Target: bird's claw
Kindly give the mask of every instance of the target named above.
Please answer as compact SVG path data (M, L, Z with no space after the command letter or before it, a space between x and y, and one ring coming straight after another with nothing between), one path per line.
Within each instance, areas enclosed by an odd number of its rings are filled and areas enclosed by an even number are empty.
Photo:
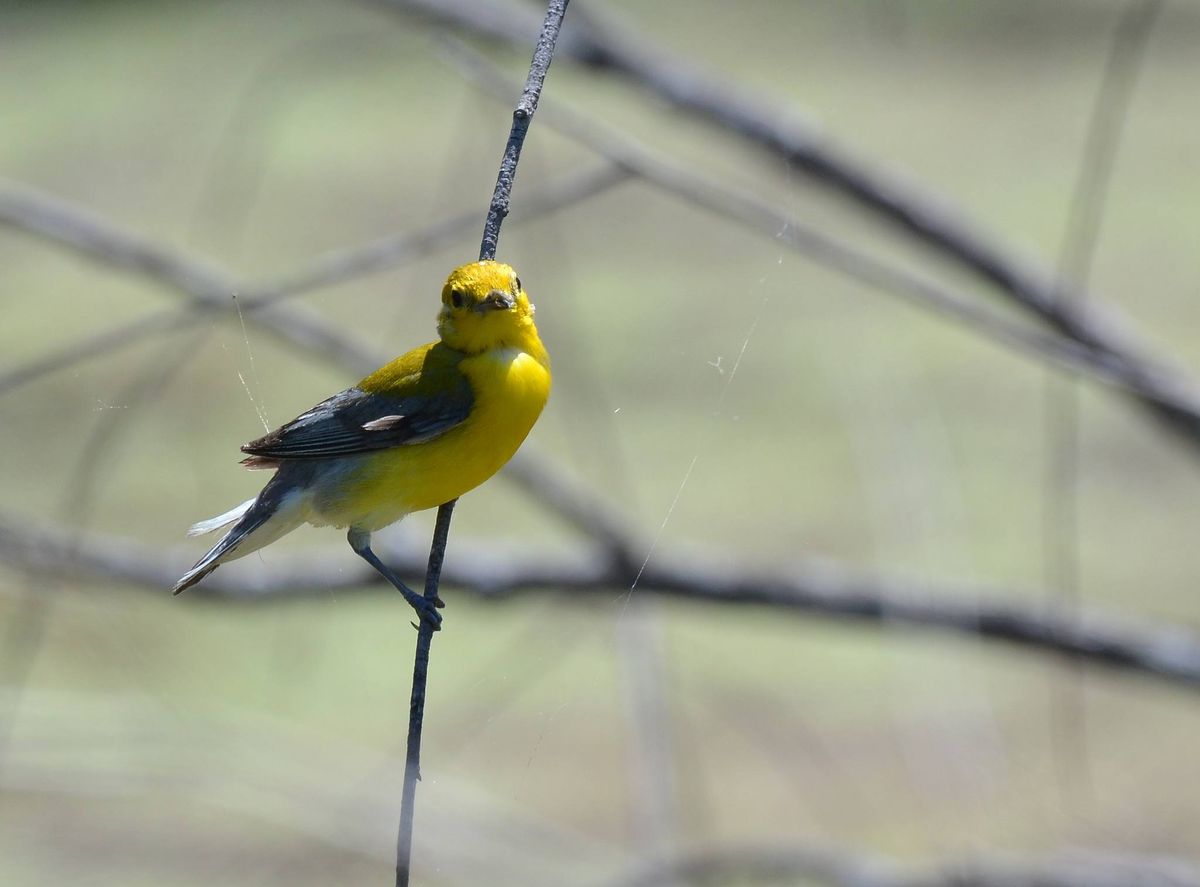
M444 603L439 599L431 600L415 594L409 601L422 621L429 624L435 631L440 630L443 617L438 611L438 607L444 607Z

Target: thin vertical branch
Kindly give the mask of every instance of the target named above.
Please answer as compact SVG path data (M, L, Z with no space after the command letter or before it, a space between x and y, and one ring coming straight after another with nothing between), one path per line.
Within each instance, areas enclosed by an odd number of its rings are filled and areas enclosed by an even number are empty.
M410 701L409 722L400 821L397 843L396 887L407 887L410 875L416 782L420 779L420 753L429 658L434 630L428 620L421 619L419 624ZM429 600L436 600L448 537L452 513L457 500L452 500L439 507L427 569L424 596Z
M1078 175L1071 200L1059 261L1055 302L1064 310L1081 317L1086 310L1085 297L1120 138L1139 70L1143 63L1153 25L1163 5L1162 0L1130 0L1114 27L1103 73L1091 111ZM1080 604L1079 539L1080 438L1079 389L1074 380L1048 376L1045 400L1048 449L1045 498L1043 504L1045 573L1053 607L1066 625L1078 621ZM1072 667L1052 699L1051 719L1053 739L1062 785L1087 786L1086 730L1081 660L1074 658Z
M569 0L549 0L543 25L533 56L524 90L513 113L513 120L487 216L479 256L480 260L492 260L496 256L500 227L509 210L510 196L523 144L536 108ZM428 620L420 620L415 655L400 822L397 841L396 887L408 887L410 879L416 784L420 777L420 756L427 677L434 627ZM439 507L426 575L424 595L427 600L436 600L455 499Z
M631 601L616 625L618 665L629 734L631 824L635 845L644 859L663 859L677 852L678 813L677 768L675 764L667 670L660 610L656 602L637 598Z
M546 14L533 57L524 89L513 114L513 122L500 166L496 184L487 217L479 256L480 260L492 260L496 256L500 226L509 211L509 202L521 151L532 117L536 110L544 80L552 59L556 41L569 0L549 0Z

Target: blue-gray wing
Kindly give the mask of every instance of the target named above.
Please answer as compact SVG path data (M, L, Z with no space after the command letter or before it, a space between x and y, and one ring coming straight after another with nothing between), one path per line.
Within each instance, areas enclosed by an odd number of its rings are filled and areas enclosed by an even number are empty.
M454 373L437 386L415 386L419 389L402 396L389 396L367 392L355 387L340 392L272 432L241 447L252 458L244 461L252 467L272 467L275 460L320 458L349 455L426 442L445 433L463 422L470 412L474 398L469 382L460 374Z

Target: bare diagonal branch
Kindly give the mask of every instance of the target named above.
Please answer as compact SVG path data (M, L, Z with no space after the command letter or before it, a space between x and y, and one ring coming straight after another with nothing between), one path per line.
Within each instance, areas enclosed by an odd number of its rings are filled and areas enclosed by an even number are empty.
M359 374L379 366L389 358L344 335L314 313L275 303L313 289L380 271L443 246L470 231L478 222L478 213L463 213L416 232L390 236L318 259L309 267L270 284L239 287L228 273L124 231L110 223L62 201L23 188L0 192L0 220L101 261L147 274L189 300L184 308L162 311L72 344L0 376L0 395L51 371L64 369L85 358L98 357L156 334L184 328L206 313L226 305L231 292L242 291L238 304L247 323L275 334L282 341ZM628 559L629 535L618 516L599 498L574 481L546 455L526 447L505 470L526 492L613 552ZM608 163L529 190L512 222L530 220L580 202L628 180L630 172Z
M149 337L195 324L201 317L231 307L234 294L246 320L272 333L282 340L360 374L377 367L387 357L373 353L308 310L276 303L302 294L391 269L456 242L478 225L478 212L461 213L416 231L386 236L357 247L336 251L314 261L312 265L270 282L240 283L232 273L124 230L110 222L66 202L29 189L0 185L0 223L75 251L95 261L145 276L188 298L184 308L157 312L71 343L25 364L0 371L0 396L45 375L129 347ZM607 164L529 190L513 223L532 220L585 200L627 180L629 173Z
M1022 601L1039 598L1012 590L975 590L969 585L951 586L857 573L831 564L803 562L781 573L769 573L722 558L662 554L644 569L637 591L689 601L740 606L762 606L801 617L817 617L872 628L907 627L1008 644L1024 650L1077 657L1083 662L1151 677L1200 691L1200 640L1192 632L1172 627L1136 627L1115 618L1061 618ZM125 539L95 535L76 536L49 527L34 531L12 517L0 517L0 562L35 573L128 584L157 594L171 585L188 553L167 552ZM558 558L496 550L482 540L472 540L463 547L475 553L471 560L457 559L445 566L444 582L494 601L535 592L563 593L580 600L585 593L611 600L614 590L629 589L637 570L604 553ZM334 591L394 594L376 573L334 552L315 552L306 556L290 555L285 566L271 568L249 562L214 574L193 596L200 600L253 603L305 600ZM425 568L425 553L413 546L389 549L388 559L401 575L421 576Z
M594 71L625 79L676 108L729 131L908 234L998 289L1011 303L1056 332L1120 364L1122 373L1148 395L1136 402L1194 449L1200 449L1200 413L1196 408L1200 386L1138 341L1125 321L1093 299L1085 311L1079 298L1058 299L1059 294L1079 289L1063 284L1045 269L1005 248L997 238L985 232L943 195L935 194L853 153L794 112L736 88L606 18L600 22L593 8L585 15L578 15L564 36L562 54ZM516 42L535 26L530 11L517 4L503 4L503 11L479 0L374 0L375 5L419 16L438 25Z
M244 313L252 314L267 306L266 294L256 293L223 269L127 231L109 221L56 198L12 185L0 189L0 222L106 265L143 276L189 298L186 309L168 313L158 312L66 346L27 365L0 374L0 395L52 371L66 368L83 359L93 359L171 329L178 329L193 323L199 315L230 308L236 296ZM276 306L264 328L285 341L340 361L353 361L362 350L323 321L315 313L300 306Z
M1032 860L988 855L945 861L916 870L897 862L847 849L794 845L720 848L684 854L668 861L641 866L622 876L603 882L606 887L671 887L678 884L699 885L804 883L826 887L1133 887L1200 887L1200 870L1185 860L1145 855L1079 851L1056 857Z
M653 185L715 215L735 221L831 269L878 290L891 294L1016 352L1093 378L1128 393L1136 405L1195 449L1200 449L1200 384L1151 357L1123 346L1102 347L1086 339L1076 339L1053 325L1044 331L1008 318L902 266L881 259L782 212L757 196L725 186L655 154L627 136L552 102L543 111L547 124ZM478 54L459 44L454 49L455 58L480 87L496 92L505 87L506 78Z

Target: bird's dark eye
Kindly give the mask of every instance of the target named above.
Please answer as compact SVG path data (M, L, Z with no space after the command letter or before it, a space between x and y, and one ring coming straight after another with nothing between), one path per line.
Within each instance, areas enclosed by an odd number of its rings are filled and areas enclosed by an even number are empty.
M515 289L518 293L522 291L522 285L519 276L515 276L514 279Z
M453 307L458 308L462 308L464 304L465 298L464 294L458 290L452 290L450 297Z

